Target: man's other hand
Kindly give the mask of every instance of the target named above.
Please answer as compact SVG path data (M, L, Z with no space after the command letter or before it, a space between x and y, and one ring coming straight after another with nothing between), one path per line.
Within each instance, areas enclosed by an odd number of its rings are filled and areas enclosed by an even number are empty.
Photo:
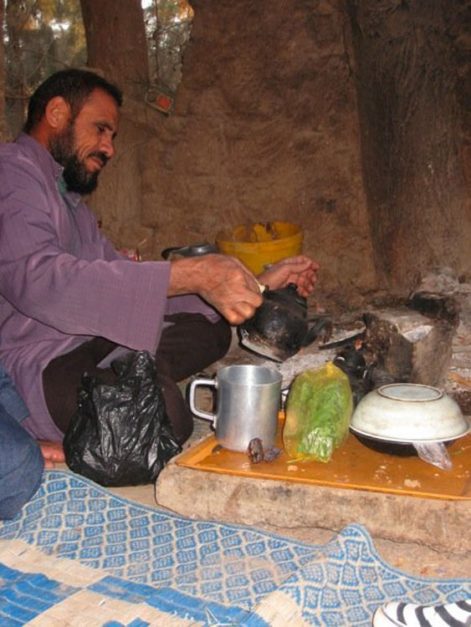
M282 288L291 283L296 284L300 295L306 297L313 291L317 280L317 272L319 268L319 264L306 256L301 255L284 259L274 264L264 272L258 276L258 281L272 290Z

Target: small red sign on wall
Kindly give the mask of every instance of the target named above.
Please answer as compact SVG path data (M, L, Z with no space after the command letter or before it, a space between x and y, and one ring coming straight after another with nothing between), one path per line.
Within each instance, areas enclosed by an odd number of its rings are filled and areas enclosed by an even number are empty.
M167 115L171 113L174 107L174 95L168 91L159 87L160 88L154 88L148 92L146 99L148 105Z

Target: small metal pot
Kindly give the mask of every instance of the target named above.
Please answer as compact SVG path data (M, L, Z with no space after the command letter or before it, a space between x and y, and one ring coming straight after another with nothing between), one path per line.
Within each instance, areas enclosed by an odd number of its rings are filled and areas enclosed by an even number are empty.
M163 250L161 254L165 260L170 260L178 258L200 256L207 254L216 253L218 252L216 245L204 242L181 247L170 247Z

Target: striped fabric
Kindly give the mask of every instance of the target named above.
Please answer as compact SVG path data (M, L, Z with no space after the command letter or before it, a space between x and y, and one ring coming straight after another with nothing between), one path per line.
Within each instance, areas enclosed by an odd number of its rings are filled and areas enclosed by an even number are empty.
M396 602L388 603L383 607L378 609L375 613L373 627L471 627L471 596L469 599L447 604L432 606L417 605L412 603Z

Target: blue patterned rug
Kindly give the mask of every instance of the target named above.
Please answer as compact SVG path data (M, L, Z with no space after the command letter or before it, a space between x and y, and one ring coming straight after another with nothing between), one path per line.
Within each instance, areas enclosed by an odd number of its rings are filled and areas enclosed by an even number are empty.
M377 553L367 531L359 525L349 525L326 545L310 545L243 526L190 520L161 510L138 505L115 495L90 481L66 471L47 471L39 492L14 520L0 524L0 626L5 627L28 624L122 627L143 627L147 625L241 625L252 626L321 625L369 626L374 609L388 600L406 600L419 603L440 603L471 597L471 579L435 580L410 576L386 564Z

